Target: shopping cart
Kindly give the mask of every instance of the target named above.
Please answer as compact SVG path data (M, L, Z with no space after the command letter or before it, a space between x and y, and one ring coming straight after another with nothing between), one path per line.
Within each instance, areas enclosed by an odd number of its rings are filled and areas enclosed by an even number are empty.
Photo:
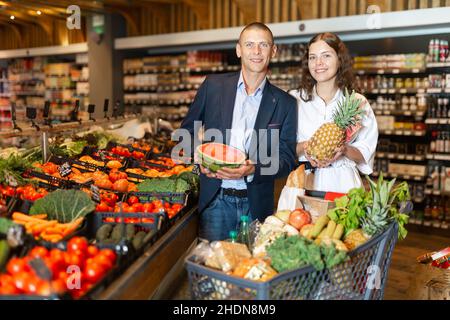
M193 255L186 258L186 264L189 280L191 298L197 300L270 300L382 300L392 253L397 240L398 227L397 223L392 223L385 231L349 253L349 259L331 269L326 269L319 271L310 266L278 274L268 282L257 282L229 275L217 270L212 269L196 263Z

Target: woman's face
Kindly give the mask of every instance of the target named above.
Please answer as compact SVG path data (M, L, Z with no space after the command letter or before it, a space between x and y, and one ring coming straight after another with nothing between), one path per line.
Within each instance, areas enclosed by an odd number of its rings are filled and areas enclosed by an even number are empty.
M309 51L308 64L309 70L313 78L319 83L323 82L327 82L335 78L339 67L339 59L335 50L331 47L323 40L319 40L310 45Z

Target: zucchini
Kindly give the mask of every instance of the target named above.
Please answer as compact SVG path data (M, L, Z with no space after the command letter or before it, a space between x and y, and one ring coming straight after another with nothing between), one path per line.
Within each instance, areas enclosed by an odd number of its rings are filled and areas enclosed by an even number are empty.
M6 240L0 240L0 270L2 270L8 260L9 256L10 250L9 246Z
M332 239L339 240L342 238L344 232L344 228L343 225L339 224L336 227L336 228L333 234Z
M329 221L330 220L328 216L326 215L322 215L316 222L316 223L312 229L309 234L313 239L317 237L325 227Z
M324 236L327 237L331 238L333 235L336 228L336 223L332 220L331 219L328 223L325 234Z

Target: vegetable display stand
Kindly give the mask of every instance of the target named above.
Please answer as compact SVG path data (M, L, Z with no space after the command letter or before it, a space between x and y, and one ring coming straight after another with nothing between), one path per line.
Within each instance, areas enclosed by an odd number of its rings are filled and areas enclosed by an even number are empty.
M306 266L302 268L281 273L266 282L258 282L228 275L220 271L206 267L195 262L195 256L188 257L185 262L188 273L191 294L191 298L197 300L250 300L254 299L263 300L382 300L388 271L393 251L397 240L398 224L391 224L385 231L348 254L349 259L331 269L317 270L310 266Z

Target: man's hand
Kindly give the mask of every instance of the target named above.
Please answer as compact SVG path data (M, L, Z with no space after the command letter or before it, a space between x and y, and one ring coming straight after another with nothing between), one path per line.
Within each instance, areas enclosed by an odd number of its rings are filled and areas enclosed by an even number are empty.
M254 173L255 172L255 168L254 164L251 163L250 160L246 160L245 164L244 164L239 167L234 169L230 168L226 168L226 167L221 169L217 172L216 176L218 179L227 180L237 180L250 175Z

